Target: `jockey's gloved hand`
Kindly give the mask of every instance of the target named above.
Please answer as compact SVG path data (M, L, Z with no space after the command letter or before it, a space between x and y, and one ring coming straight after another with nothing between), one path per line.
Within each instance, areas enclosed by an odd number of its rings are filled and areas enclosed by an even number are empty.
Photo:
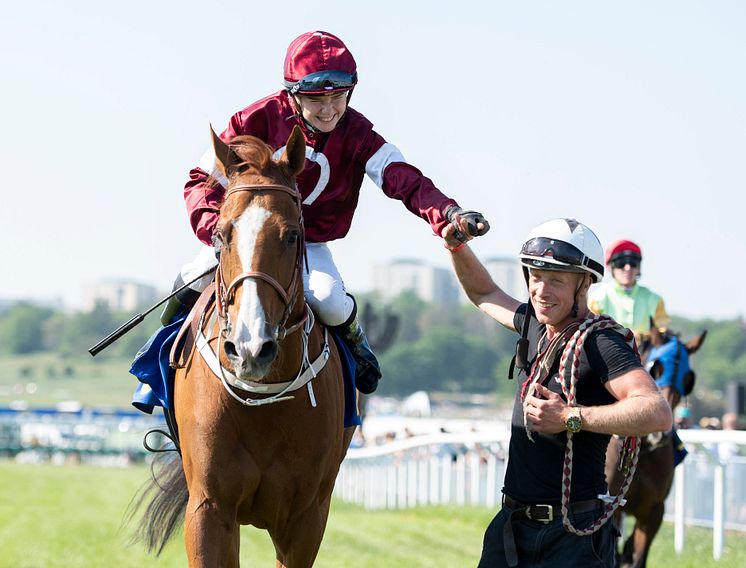
M448 221L453 224L456 231L454 235L457 240L464 242L468 240L465 235L461 232L459 221L461 220L465 221L467 225L466 229L469 236L473 237L485 235L489 230L490 226L488 222L481 213L470 210L465 210L456 206L452 206L445 210L445 216ZM484 225L480 228L477 224Z

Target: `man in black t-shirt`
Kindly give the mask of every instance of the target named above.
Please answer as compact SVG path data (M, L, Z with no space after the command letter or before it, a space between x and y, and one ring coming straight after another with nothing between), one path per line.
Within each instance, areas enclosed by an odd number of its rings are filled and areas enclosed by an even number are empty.
M587 306L588 288L603 277L604 261L602 244L588 227L572 219L555 219L539 225L529 234L519 256L528 285L529 304L519 302L500 289L471 250L463 244L473 232L468 219L457 218L442 231L456 274L469 298L479 308L507 328L521 333L517 351L518 379L508 460L503 493L503 507L487 528L479 567L524 566L614 566L614 542L613 524L604 522L607 510L599 497L608 493L604 472L606 448L611 435L636 436L670 429L672 421L670 408L633 349L630 335L613 321L593 322Z

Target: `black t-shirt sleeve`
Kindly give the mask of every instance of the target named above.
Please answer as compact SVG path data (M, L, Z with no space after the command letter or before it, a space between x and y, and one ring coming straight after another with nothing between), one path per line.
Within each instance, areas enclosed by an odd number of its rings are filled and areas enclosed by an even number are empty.
M598 375L603 383L613 379L634 369L643 368L639 358L618 332L606 329L591 334L586 341L585 348L589 364Z
M527 310L527 304L525 303L519 306L516 310L514 317L513 323L515 330L519 333L521 333L523 324L526 316Z

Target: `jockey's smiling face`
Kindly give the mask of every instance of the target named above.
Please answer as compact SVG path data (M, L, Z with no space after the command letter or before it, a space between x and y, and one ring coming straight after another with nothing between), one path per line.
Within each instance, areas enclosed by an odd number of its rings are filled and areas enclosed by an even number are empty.
M528 282L530 299L533 305L537 320L541 323L560 331L568 324L575 319L572 315L572 309L575 302L576 293L581 292L578 296L578 306L583 316L585 302L585 294L591 282L582 282L591 278L585 275L573 272L563 272L559 271L530 269Z
M348 91L341 91L328 94L316 95L295 95L295 100L305 121L315 129L321 132L331 132L337 125L346 110L347 106Z

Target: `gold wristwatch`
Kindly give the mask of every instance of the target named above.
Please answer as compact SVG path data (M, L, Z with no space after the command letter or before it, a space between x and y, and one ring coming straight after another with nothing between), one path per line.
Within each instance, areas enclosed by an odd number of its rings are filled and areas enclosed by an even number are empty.
M581 416L580 407L571 407L568 416L566 420L566 428L567 432L576 433L582 430L582 420Z

